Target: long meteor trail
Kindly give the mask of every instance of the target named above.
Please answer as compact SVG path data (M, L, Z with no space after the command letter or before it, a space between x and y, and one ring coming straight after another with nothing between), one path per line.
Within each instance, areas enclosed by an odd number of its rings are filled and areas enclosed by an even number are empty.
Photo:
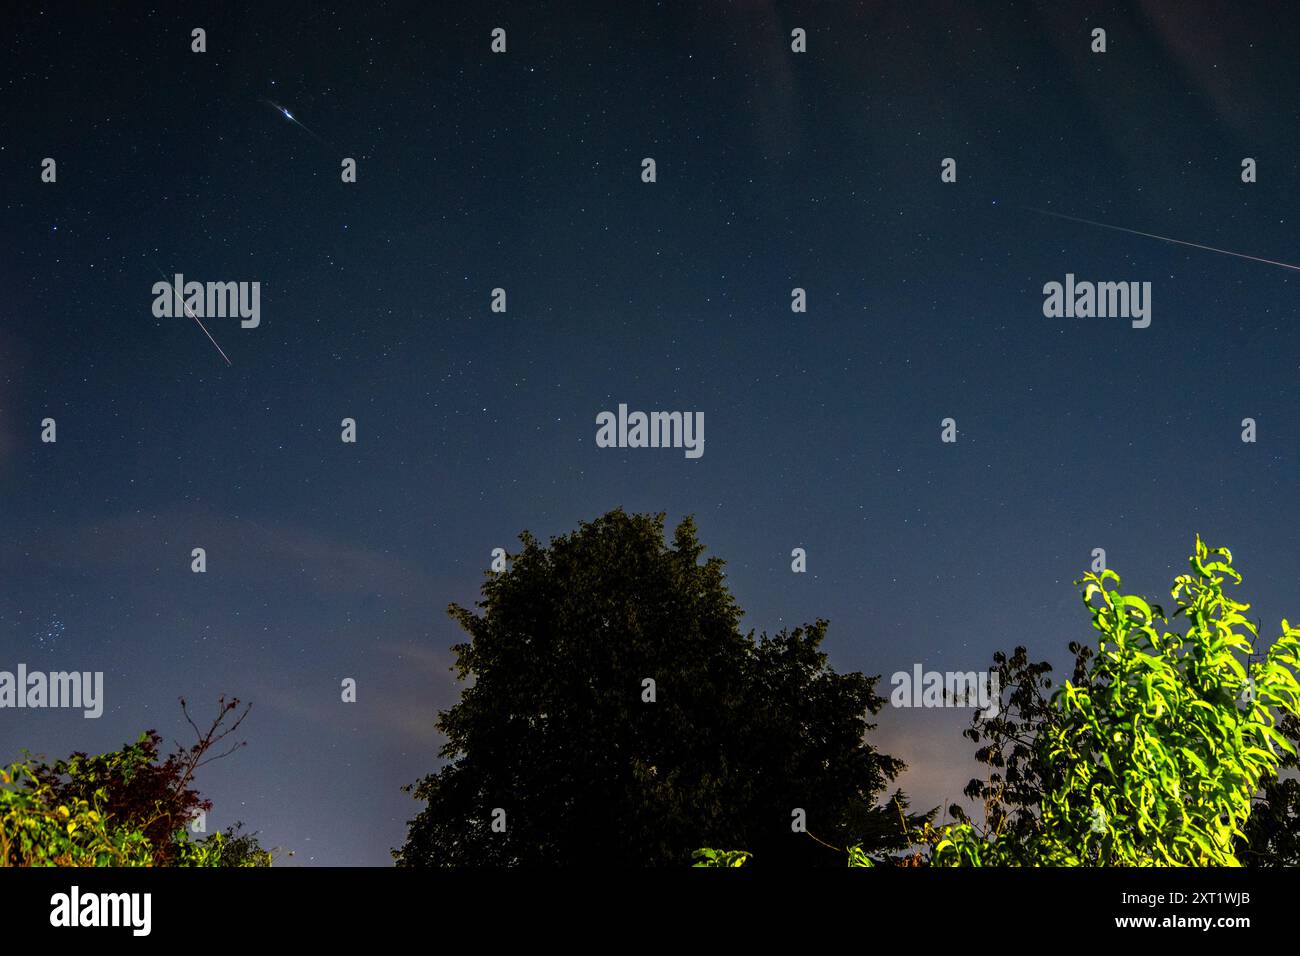
M1300 266L1182 240L1112 225L1032 207L1025 207L1032 211L1047 216L1149 238L1271 265L1294 271L1300 271Z
M196 323L226 362L228 366L233 367L233 364L226 354L221 348L195 313L182 298L181 303L185 311ZM171 284L173 280L168 280L161 268L155 261L155 266L163 280Z

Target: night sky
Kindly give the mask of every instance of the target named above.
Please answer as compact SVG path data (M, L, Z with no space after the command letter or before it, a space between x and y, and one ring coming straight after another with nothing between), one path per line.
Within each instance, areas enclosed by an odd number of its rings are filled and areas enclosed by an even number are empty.
M1093 638L1075 585L1100 546L1128 589L1163 600L1199 534L1233 551L1267 638L1299 610L1296 495L1300 470L1300 272L1037 214L1038 209L1299 264L1300 8L1293 4L1095 3L415 3L307 3L49 7L6 12L0 71L0 669L105 671L105 714L95 721L68 710L0 710L0 759L114 749L149 727L188 740L177 697L207 716L222 692L253 702L241 752L200 772L210 831L240 819L300 864L389 864L419 806L400 788L438 767L434 714L457 700L449 647L465 638L444 608L474 602L494 548L568 532L614 507L695 517L708 552L723 557L747 627L770 631L826 616L835 668L892 674L895 670L986 670L994 650L1023 645L1062 668L1068 640ZM872 741L910 764L899 783L924 807L954 800L974 771L965 710L885 710ZM260 281L260 326L205 318L229 366L190 318L152 316L158 270L200 281ZM705 412L705 451L597 448L595 417L618 408ZM1042 287L1066 277L1152 283L1150 328L1119 318L1045 318ZM808 573L791 573L793 547L807 549ZM190 572L192 548L207 549L207 573ZM340 701L342 678L358 680L357 703ZM791 312L792 288L807 289L807 313ZM342 158L357 160L357 182L340 182ZM206 29L207 53L191 53L192 28ZM957 182L940 182L943 158L957 159ZM490 52L494 27L507 30L507 53ZM1242 183L1242 158L1257 160L1258 182ZM357 420L356 444L339 440L344 417ZM1092 29L1107 30L1107 52L1090 52ZM957 443L939 441L945 417L957 420ZM43 418L57 420L57 443L41 442ZM641 182L642 158L656 159L657 182ZM1257 420L1258 442L1241 441L1244 417ZM791 52L793 29L807 30L807 53ZM41 182L43 158L57 160L57 182ZM504 315L489 308L496 287L508 292Z

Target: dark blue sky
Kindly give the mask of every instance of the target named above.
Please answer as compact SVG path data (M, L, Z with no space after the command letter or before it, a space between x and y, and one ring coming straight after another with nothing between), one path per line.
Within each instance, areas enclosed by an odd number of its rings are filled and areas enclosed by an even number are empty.
M304 863L387 864L417 806L399 788L436 768L435 712L455 701L449 646L463 639L444 607L474 600L492 548L565 532L613 507L695 516L710 552L724 557L748 626L768 631L826 616L834 666L871 672L986 669L994 650L1022 644L1062 666L1067 641L1092 637L1074 585L1100 546L1131 589L1164 599L1197 534L1233 549L1267 636L1300 612L1296 560L1300 358L1295 272L1042 216L1035 207L1278 260L1299 261L1297 8L1282 4L681 3L600 5L410 2L336 12L316 3L196 6L189 12L57 8L6 15L0 106L0 669L105 670L104 717L56 711L0 711L0 758L114 748L149 727L181 737L180 695L202 712L222 692L253 701L244 750L200 774L216 827L240 819ZM957 797L972 771L963 712L883 712L876 742L910 764L901 784L926 806ZM261 282L261 326L214 318L207 326L234 363L228 368L192 321L151 316L155 264L198 280ZM596 448L596 414L618 407L705 412L706 453ZM1042 286L1065 278L1152 282L1152 321L1044 318ZM508 54L489 54L489 31L508 30ZM358 703L340 703L339 680L358 679ZM341 157L358 159L358 182L340 183ZM207 549L208 573L190 573L190 548ZM790 573L794 546L808 549L809 573ZM342 417L357 419L357 444L338 441ZM940 159L957 158L958 182L940 183ZM206 28L208 53L190 53L191 28ZM957 419L957 444L939 442L941 419ZM489 311L492 288L508 290L508 313ZM808 313L789 311L794 286L808 290ZM808 30L808 53L789 52L794 27ZM58 443L39 442L44 417L58 420ZM1107 29L1108 52L1089 52L1092 28ZM1242 418L1257 419L1259 442L1240 442ZM45 156L57 159L58 183L39 182ZM1240 182L1245 156L1258 160L1259 182ZM645 156L657 159L658 182L640 182ZM283 103L316 139L263 102Z

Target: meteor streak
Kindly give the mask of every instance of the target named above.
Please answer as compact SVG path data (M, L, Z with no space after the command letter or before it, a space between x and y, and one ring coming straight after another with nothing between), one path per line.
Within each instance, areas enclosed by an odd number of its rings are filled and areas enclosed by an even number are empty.
M329 145L317 134L298 120L288 109L275 102L268 99L263 99L264 102L273 108L289 121L293 123L306 132L323 145Z
M1056 218L1154 239L1271 265L1294 271L1300 271L1300 266L1200 244L1103 223L1031 207L1026 207L1031 211Z
M186 312L198 325L222 357L226 362L228 366L233 367L233 364L206 328L199 318L182 298L181 303ZM170 281L159 266L154 261L155 266L158 270L164 281Z

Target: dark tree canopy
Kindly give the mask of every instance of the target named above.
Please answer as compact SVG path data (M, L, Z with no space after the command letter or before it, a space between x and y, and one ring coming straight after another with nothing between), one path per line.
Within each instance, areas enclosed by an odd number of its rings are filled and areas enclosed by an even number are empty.
M1239 841L1237 855L1244 865L1267 867L1300 867L1300 781L1294 775L1300 768L1300 755L1288 754L1280 766L1292 776L1274 778L1266 781L1244 830L1246 839ZM1300 751L1300 720L1287 716L1280 723L1280 731Z
M904 764L865 743L869 717L885 703L873 690L878 677L834 673L820 649L826 621L756 639L738 629L742 613L728 590L720 558L704 559L693 521L685 519L666 546L663 515L630 515L619 509L543 546L526 532L506 571L488 574L477 613L454 604L449 611L471 638L454 648L459 679L473 678L456 705L439 715L445 765L410 788L427 805L411 823L406 844L393 854L400 865L688 865L694 847L734 846L754 852L756 863L843 865L843 857L792 831L792 810L804 808L811 833L839 847L861 842L868 851L902 848L903 796L877 807L877 799ZM496 807L505 810L505 832L494 832L491 818ZM655 681L655 702L643 701L646 678Z
M977 712L963 735L982 745L975 751L976 760L990 768L984 778L971 778L964 792L967 797L983 801L987 831L1023 843L1041 830L1037 810L1043 794L1061 783L1051 762L1044 759L1039 745L1046 727L1055 726L1060 713L1049 704L1054 689L1049 662L1031 663L1025 646L1019 646L1009 655L1000 651L994 653L991 674L995 674L1004 699L995 717L985 717ZM1070 680L1077 686L1093 690L1087 667L1094 653L1091 647L1072 641L1068 647L1075 660ZM968 819L963 809L954 803L949 812L958 820Z

